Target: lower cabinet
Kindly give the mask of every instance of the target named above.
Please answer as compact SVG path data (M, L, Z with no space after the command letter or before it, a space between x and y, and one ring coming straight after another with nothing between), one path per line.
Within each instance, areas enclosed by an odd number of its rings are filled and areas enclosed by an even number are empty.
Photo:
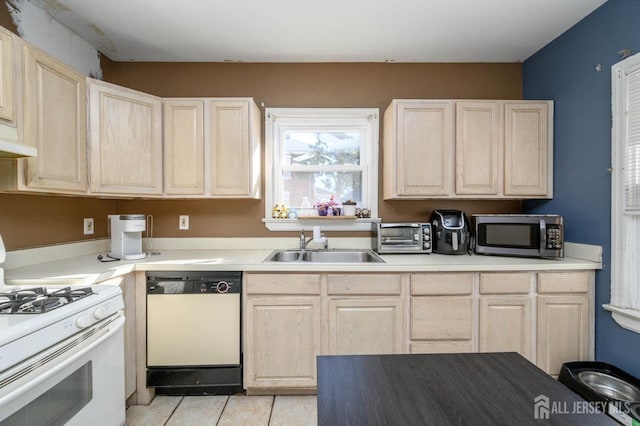
M593 311L592 290L589 285L588 272L577 272L575 273L540 273L538 278L537 341L537 365L550 375L557 376L563 363L567 361L576 361L593 359Z
M245 384L246 388L305 387L314 387L316 383L316 355L320 353L320 335L321 331L320 314L320 297L303 297L273 296L271 297L252 297L248 299L245 308L246 327L244 356Z
M472 272L375 274L339 273L294 274L278 273L246 273L244 290L244 383L249 393L270 392L274 393L313 392L316 385L316 355L419 353L502 352L517 352L551 375L557 375L563 362L593 359L593 271L549 272L518 272Z
M131 273L124 276L120 286L123 294L125 309L124 343L125 355L125 397L129 398L136 390L136 297L135 276Z
M534 297L530 294L532 281L535 277L533 273L482 273L480 277L479 289L480 297L479 330L479 352L517 352L534 363L535 359L533 353L533 303Z
M409 350L414 353L472 352L473 324L473 301L472 297L474 274L470 273L427 273L410 275L410 314L409 323L411 344Z
M385 354L402 353L403 317L400 299L347 299L329 300L329 326L328 330L329 344L328 353L340 355L345 354Z

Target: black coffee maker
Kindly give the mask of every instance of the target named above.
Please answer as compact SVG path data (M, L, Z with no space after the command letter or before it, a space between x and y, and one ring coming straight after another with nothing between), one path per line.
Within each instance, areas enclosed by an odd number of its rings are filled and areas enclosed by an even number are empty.
M433 210L430 220L432 225L433 241L433 252L441 254L461 254L470 253L473 248L470 223L467 216L463 211L455 210Z

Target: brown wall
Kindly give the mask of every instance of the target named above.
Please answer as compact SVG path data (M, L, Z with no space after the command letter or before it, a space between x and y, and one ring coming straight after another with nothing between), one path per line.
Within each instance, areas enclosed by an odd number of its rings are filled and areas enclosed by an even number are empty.
M186 63L132 63L116 62L112 68L113 82L125 86L164 97L213 96L249 96L268 107L355 107L380 108L381 115L393 98L434 98L521 99L521 65L517 63L503 64L402 64L376 63ZM168 237L183 236L229 237L234 236L273 236L261 222L264 212L264 200L240 200L158 201L131 200L117 202L117 211L124 212L153 214L155 222L155 235ZM459 208L470 214L484 212L518 212L521 204L517 201L383 201L380 195L379 213L384 221L426 220L434 208ZM181 213L190 215L190 231L178 231L178 217ZM287 236L286 232L274 235Z
M497 64L405 64L371 63L145 63L113 62L104 57L102 63L105 80L160 96L172 97L249 96L269 107L355 107L380 108L381 114L393 98L434 98L521 99L521 67L519 63ZM268 232L261 221L264 213L264 200L106 200L85 198L0 194L0 232L8 249L24 248L87 239L82 233L82 217L95 217L97 238L106 236L106 215L113 213L141 213L154 215L156 237L230 237L235 236L250 237L285 236L294 234ZM383 201L380 196L379 213L384 221L425 220L434 208L460 208L469 214L481 212L516 212L520 210L519 201ZM190 231L178 231L178 217L181 213L190 215Z

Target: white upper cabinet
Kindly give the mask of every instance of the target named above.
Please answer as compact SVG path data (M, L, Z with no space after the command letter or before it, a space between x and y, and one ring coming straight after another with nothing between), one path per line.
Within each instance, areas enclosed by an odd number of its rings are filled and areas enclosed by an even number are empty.
M452 161L453 149L453 124L452 101L408 100L398 101L394 100L384 113L383 162L384 199L418 198L448 196L453 188L453 165Z
M163 189L162 134L162 100L154 96L89 78L89 86L90 182L90 191L97 194L124 195L162 195Z
M552 124L553 105L551 101L511 101L489 100L433 101L429 100L394 100L385 112L383 150L384 199L459 198L463 199L552 198Z

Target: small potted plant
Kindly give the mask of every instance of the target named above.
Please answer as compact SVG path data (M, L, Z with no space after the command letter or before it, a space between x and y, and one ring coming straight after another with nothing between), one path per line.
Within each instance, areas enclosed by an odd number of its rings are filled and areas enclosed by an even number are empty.
M329 201L320 201L315 203L313 207L317 209L319 216L325 216L329 215L334 216L333 208L339 205L335 200L334 195L331 195Z

